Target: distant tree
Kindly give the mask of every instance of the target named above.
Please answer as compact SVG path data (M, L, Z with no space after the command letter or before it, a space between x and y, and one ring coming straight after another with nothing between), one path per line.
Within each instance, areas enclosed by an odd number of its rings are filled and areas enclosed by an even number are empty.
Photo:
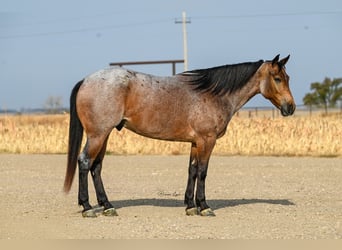
M47 113L53 114L57 113L61 110L62 106L62 97L58 96L50 96L46 99L44 107L45 108Z
M331 79L327 77L326 77L322 83L318 82L311 83L311 87L309 88L313 91L312 92L305 95L303 99L304 105L309 106L313 106L322 107L324 108L326 113L327 113L328 109L328 107L335 107L337 102L337 101L341 100L342 96L342 78L337 78Z

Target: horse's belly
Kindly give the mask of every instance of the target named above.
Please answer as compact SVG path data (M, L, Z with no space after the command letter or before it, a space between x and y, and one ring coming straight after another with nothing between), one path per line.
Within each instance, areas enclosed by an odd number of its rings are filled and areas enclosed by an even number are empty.
M150 138L163 140L176 141L189 141L189 142L193 141L194 133L189 126L181 122L177 122L177 120L164 120L164 122L157 121L153 120L147 121L134 122L127 119L126 123L125 123L124 127L140 135Z

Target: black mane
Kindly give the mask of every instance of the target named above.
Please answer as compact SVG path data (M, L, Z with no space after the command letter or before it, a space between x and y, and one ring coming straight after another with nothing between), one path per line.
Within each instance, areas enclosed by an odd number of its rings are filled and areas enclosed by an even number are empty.
M195 90L202 92L209 92L216 95L223 95L227 93L231 93L242 88L249 80L255 73L264 61L260 60L255 62L249 62L222 66L205 69L194 70L181 73L182 76L190 77L190 79L185 81L194 86L195 86Z

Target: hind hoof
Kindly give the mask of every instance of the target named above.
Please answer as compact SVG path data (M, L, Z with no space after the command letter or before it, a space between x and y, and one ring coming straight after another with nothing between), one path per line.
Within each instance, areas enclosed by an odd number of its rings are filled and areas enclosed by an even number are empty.
M115 208L111 208L104 210L102 214L105 216L118 216L117 212L116 212Z
M88 210L82 212L82 216L86 218L95 218L97 217L95 211L92 209Z
M205 209L201 211L200 210L200 215L203 216L212 217L216 216L212 209L210 208L206 208L208 209Z
M193 208L186 209L186 215L188 216L192 216L200 214L199 213L197 207L193 207Z

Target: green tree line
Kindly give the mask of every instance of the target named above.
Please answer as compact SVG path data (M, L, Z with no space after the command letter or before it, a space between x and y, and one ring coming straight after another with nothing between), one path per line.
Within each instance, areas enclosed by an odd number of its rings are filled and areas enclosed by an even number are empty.
M328 108L336 107L338 101L342 102L342 78L334 78L332 79L327 77L321 82L313 82L310 87L311 91L304 96L303 101L304 105L311 107L313 106L321 108L324 108L327 114Z

